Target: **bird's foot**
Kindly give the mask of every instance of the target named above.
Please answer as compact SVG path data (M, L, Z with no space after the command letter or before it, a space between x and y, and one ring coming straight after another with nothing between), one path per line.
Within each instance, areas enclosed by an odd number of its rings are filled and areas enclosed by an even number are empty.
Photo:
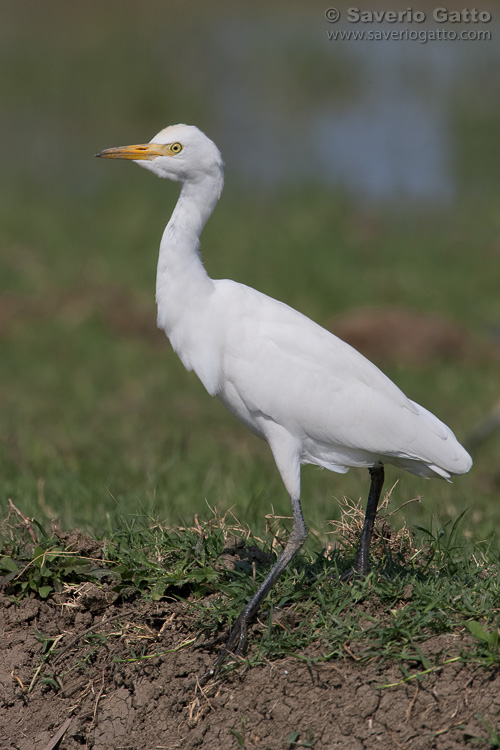
M356 576L357 575L355 570L351 567L345 571L340 575L338 580L343 583L346 582L352 581Z
M342 573L338 579L342 582L347 582L358 579L365 578L370 571L368 564L364 565L360 565L355 562L353 566Z
M221 668L229 658L234 657L241 656L245 653L247 641L248 618L242 617L243 613L238 616L232 626L228 638L212 666L198 679L198 683L202 685L206 684L210 679L216 677ZM221 639L212 640L212 644L219 642Z

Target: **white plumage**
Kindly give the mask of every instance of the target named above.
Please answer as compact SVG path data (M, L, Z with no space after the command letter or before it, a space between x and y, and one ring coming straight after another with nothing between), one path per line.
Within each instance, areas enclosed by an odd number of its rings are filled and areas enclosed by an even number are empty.
M473 462L450 429L427 410L407 398L397 386L356 350L290 307L244 285L228 280L212 280L206 273L199 256L199 236L224 187L222 158L215 144L194 126L178 125L164 129L147 144L109 149L96 155L103 157L133 159L159 176L182 182L181 194L161 241L157 278L158 327L163 328L186 368L195 371L209 393L216 396L250 429L268 442L292 502L294 523L289 543L261 587L234 623L219 665L230 650L241 651L245 645L247 624L285 566L300 548L307 534L300 507L300 463L311 463L344 473L350 466L370 468L372 481L364 529L353 570L364 575L368 569L368 547L383 479L383 464L390 463L423 477L436 476L446 478L467 472Z
M208 317L210 328L224 329L224 338L218 354L219 378L215 392L228 407L253 430L264 437L269 420L284 428L300 445L300 462L316 464L344 473L351 466L370 467L377 463L392 463L421 476L440 476L445 478L466 471L470 466L470 459L449 429L428 411L410 400L375 366L350 346L293 309L245 286L229 281L219 281L215 283L214 317Z

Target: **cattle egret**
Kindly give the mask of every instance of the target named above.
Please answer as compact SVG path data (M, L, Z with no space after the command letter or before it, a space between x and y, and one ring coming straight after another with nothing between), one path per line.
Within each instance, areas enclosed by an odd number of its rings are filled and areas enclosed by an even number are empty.
M368 467L371 481L363 527L353 568L354 574L365 575L369 570L368 555L373 526L384 479L384 463L389 463L420 476L449 478L469 471L473 461L449 428L423 407L408 399L378 368L350 346L292 308L249 287L230 280L214 280L209 277L199 255L199 237L220 196L224 182L222 156L214 143L197 128L180 124L163 129L149 143L108 149L97 153L97 157L132 160L159 176L181 183L180 196L161 240L157 273L158 326L163 329L187 370L194 370L210 395L218 397L249 429L268 442L293 506L293 526L286 546L267 577L233 623L226 644L211 673L230 655L245 651L248 627L274 583L302 546L307 534L300 503L300 464L314 464L343 474L351 467Z

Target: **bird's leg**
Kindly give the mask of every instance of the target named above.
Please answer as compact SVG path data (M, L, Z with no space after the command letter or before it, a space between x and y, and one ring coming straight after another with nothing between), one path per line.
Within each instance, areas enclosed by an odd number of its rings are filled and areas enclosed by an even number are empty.
M214 676L220 667L230 655L237 655L243 653L246 646L248 626L252 621L260 607L262 602L281 574L301 548L307 536L307 529L303 517L299 498L292 498L292 505L294 520L292 530L286 546L268 575L234 622L231 628L227 642L211 668L201 679L202 683L207 681L210 677Z
M384 481L384 470L383 466L376 466L370 468L371 481L364 522L360 538L356 556L352 572L356 575L366 576L369 571L369 549L380 496Z

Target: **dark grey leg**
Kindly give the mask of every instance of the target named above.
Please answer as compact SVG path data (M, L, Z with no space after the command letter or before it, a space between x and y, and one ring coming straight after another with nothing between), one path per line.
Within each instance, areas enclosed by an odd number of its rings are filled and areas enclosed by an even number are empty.
M361 534L353 569L354 574L365 576L369 571L369 549L375 520L379 501L384 481L384 470L383 466L376 466L369 469L371 477L371 481L364 522Z
M292 499L292 506L294 519L292 531L286 546L273 567L257 591L240 613L231 628L227 642L211 668L201 679L202 684L215 674L229 656L243 653L246 645L248 625L252 622L263 601L281 574L301 548L307 536L307 530L302 513L300 499Z

